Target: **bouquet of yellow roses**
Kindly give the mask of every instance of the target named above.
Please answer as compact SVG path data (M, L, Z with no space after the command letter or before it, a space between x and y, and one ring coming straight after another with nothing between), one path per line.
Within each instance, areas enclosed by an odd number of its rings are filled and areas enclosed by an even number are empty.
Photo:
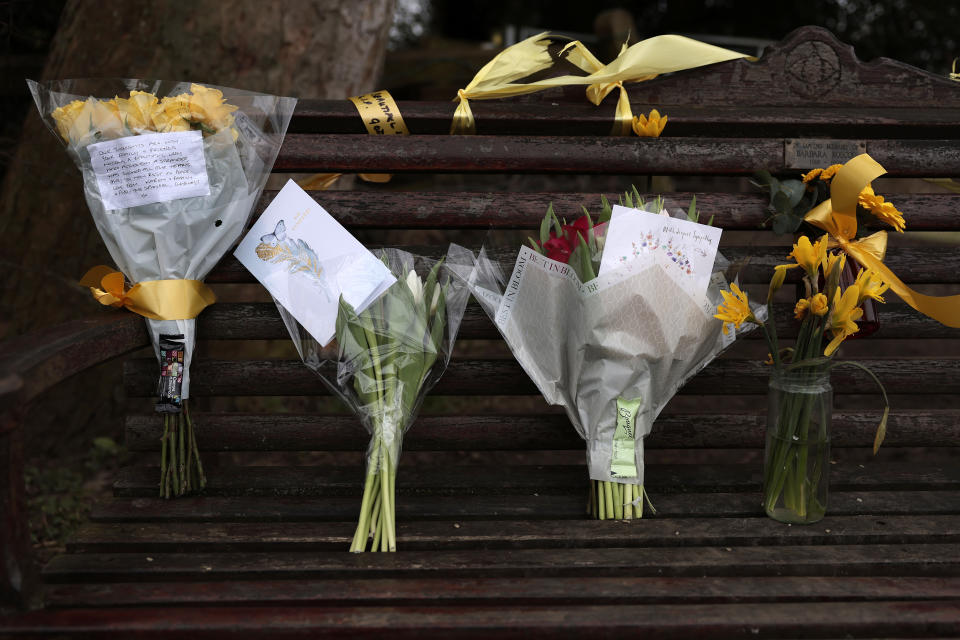
M186 402L189 397L191 360L196 338L195 316L216 298L201 280L239 238L262 191L280 147L296 101L289 98L198 84L116 79L112 80L71 80L43 83L27 81L41 115L51 131L61 139L83 176L84 195L96 225L117 268L95 267L81 280L102 304L127 308L145 317L160 365L157 411L163 415L164 427L161 454L160 496L168 497L204 487L205 479Z

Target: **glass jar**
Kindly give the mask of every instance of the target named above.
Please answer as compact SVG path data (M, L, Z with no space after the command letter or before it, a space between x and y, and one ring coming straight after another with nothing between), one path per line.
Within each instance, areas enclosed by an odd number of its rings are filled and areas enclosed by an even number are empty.
M823 518L827 507L828 493L830 442L830 426L832 415L832 392L829 369L823 365L788 370L775 368L770 377L768 396L768 408L763 478L763 503L766 514L773 519L787 523L806 524L815 522Z

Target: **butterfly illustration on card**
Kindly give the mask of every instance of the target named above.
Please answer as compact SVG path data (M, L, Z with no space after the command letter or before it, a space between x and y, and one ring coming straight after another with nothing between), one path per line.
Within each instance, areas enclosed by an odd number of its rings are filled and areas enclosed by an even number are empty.
M302 273L319 283L330 300L330 295L319 257L305 240L288 237L285 223L282 218L276 224L272 233L263 234L260 238L260 242L255 249L256 256L261 260L275 264L283 264L290 274Z
M287 238L284 219L280 219L277 223L273 232L261 236L260 241L267 244L274 245L285 242Z

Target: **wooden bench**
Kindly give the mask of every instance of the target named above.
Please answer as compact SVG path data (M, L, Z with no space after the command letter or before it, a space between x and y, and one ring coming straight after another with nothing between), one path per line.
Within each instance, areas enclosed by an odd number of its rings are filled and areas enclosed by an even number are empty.
M433 393L434 399L407 434L398 474L398 553L347 554L359 505L366 434L296 357L272 302L258 302L220 302L200 315L201 348L193 370L194 411L210 483L203 495L165 501L156 497L159 424L149 411L156 367L141 317L98 309L92 317L11 341L0 347L0 578L12 603L30 569L24 517L22 431L30 429L29 408L57 383L97 363L125 355L125 391L142 411L128 416L126 444L151 462L121 471L111 499L95 507L89 522L41 572L42 608L0 618L0 636L81 632L127 637L171 630L203 637L287 637L324 632L402 638L438 631L449 637L604 636L645 631L657 637L932 637L960 635L960 335L896 302L881 307L881 330L870 339L846 344L847 355L868 363L886 384L893 406L886 443L876 459L869 452L881 405L872 380L851 370L835 372L834 456L828 516L814 526L786 526L764 517L759 492L768 373L761 336L747 338L693 379L670 405L647 441L647 485L658 514L629 522L592 521L585 516L587 485L582 443L563 415L545 405L480 309L471 303L460 332L461 348ZM413 136L368 136L349 101L301 102L276 171L467 173L465 192L346 191L316 193L319 202L353 231L381 230L381 241L410 238L411 230L443 230L429 236L434 254L456 230L535 229L549 202L569 216L627 188L634 174L674 175L679 191L665 196L685 207L694 191L701 211L725 229L724 254L751 258L741 278L760 293L791 242L763 230L767 198L738 179L760 169L797 175L784 151L787 140L824 137L866 142L866 150L895 177L960 177L960 85L888 59L864 63L823 29L798 29L756 63L737 61L666 77L629 88L635 114L657 108L671 119L661 140L608 137L614 98L595 108L577 91L558 91L511 101L473 102L481 136L446 136L454 106L448 103L399 103ZM907 282L960 290L960 194L897 194L893 183L882 190L907 216L908 234L892 239L887 264ZM480 177L484 174L607 174L547 192L515 192L523 180ZM254 283L250 275L230 256L207 279L214 286ZM286 350L280 359L234 357L246 342ZM776 309L782 328L790 327L791 290ZM222 397L236 397L233 412L221 413Z

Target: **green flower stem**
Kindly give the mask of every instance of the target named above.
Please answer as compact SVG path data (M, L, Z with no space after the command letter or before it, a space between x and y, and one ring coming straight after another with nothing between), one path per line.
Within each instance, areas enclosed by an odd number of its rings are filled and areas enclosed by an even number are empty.
M369 508L371 500L371 495L374 490L374 485L377 478L376 472L367 474L362 497L359 519L350 550L352 552L361 552L365 550L368 535L369 519Z
M390 457L386 451L386 447L384 447L384 454L380 472L381 476L382 506L382 510L386 543L382 545L382 550L393 552L396 551L396 543L394 525L394 507L392 494L391 467Z
M167 443L169 431L169 415L165 414L163 418L163 422L164 430L161 439L160 487L159 493L161 498L165 497L165 484L164 480L167 472Z
M206 484L206 479L195 435L195 431L189 411L188 405L188 401L185 401L183 410L188 427L190 440L195 462L195 470L198 478L198 482L195 488L199 490L205 488Z
M608 480L603 482L606 514L608 519L614 518L615 514L613 503L613 497L611 484Z
M616 519L621 520L624 518L623 496L623 484L614 482L616 483L611 483L613 492L614 504L614 513Z
M186 476L185 453L185 443L184 439L185 423L178 414L178 443L179 451L178 456L179 478L179 494L185 493L186 489Z

